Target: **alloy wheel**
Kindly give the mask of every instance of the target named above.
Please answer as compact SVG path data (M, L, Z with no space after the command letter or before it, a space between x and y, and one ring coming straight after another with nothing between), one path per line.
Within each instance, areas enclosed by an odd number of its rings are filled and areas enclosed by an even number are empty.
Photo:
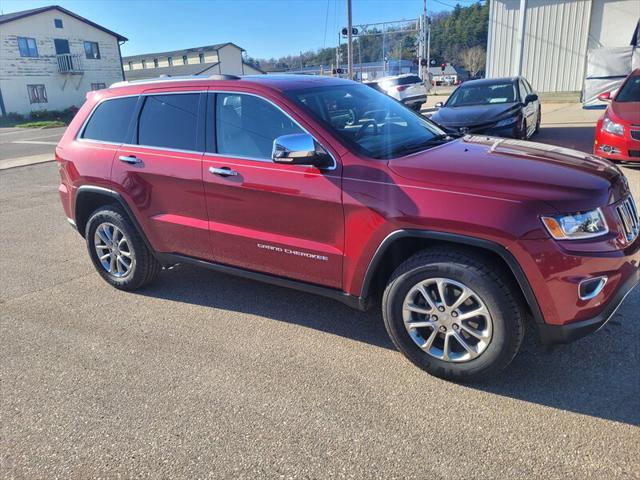
M405 328L416 345L432 357L448 362L465 362L475 359L486 350L491 340L493 327L490 313L480 296L463 283L446 278L432 278L419 282L410 289L403 302L403 317Z
M100 224L96 229L94 236L94 244L97 257L101 265L107 272L115 277L121 278L126 276L134 269L135 261L127 238L121 229L109 222L105 222Z

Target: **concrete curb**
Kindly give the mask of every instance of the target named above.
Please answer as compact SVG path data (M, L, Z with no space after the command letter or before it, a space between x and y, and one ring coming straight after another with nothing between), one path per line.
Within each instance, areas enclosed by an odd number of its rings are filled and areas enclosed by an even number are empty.
M19 167L49 162L55 161L55 159L51 153L22 157L17 158L7 159L0 160L0 170L4 170Z

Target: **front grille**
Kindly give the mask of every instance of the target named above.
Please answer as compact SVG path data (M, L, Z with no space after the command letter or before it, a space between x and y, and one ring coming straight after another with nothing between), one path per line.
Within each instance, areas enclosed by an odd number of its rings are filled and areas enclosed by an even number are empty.
M638 211L633 197L630 195L615 208L622 223L626 237L629 242L633 241L638 235L640 228L640 221L638 217Z
M640 140L640 130L630 130L631 137L636 140Z

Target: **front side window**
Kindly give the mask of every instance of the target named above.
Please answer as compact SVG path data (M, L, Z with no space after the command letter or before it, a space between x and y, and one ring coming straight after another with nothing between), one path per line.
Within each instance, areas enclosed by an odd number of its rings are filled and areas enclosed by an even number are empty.
M176 94L154 95L147 96L139 118L138 127L138 144L148 146L194 151L198 151L197 142L199 93L190 93L188 94Z
M623 85L620 90L615 97L615 102L640 102L640 75L636 75L629 78Z
M232 156L246 157L262 159L271 159L273 143L277 137L288 134L303 133L302 129L290 118L275 106L263 99L252 95L218 93L216 97L215 120L217 153Z
M86 41L84 42L84 46L85 54L87 59L99 59L101 58L99 48L99 46L97 42Z
M138 98L136 96L107 100L98 105L89 120L82 133L82 138L107 142L118 143L123 143L127 141L126 136L133 114Z
M290 96L308 112L354 150L366 156L374 158L387 159L410 154L449 140L446 134L439 127L382 93L365 85L339 85L327 87L316 87L290 92Z
M34 38L26 37L18 37L18 45L21 58L22 57L38 57L38 53L37 46L36 42Z
M106 87L105 83L92 83L91 86L91 90L96 91L94 90L98 90L105 89Z
M41 103L48 103L45 86L41 84L35 85L27 85L27 89L30 103L32 104Z
M446 107L458 107L474 105L503 104L516 102L518 95L515 82L503 82L499 83L486 83L463 85L454 92L446 103Z

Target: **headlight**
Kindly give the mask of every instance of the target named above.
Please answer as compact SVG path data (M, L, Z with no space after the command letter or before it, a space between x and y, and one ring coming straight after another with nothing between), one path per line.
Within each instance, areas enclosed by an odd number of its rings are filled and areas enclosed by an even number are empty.
M495 124L495 126L496 128L501 127L503 127L511 125L515 123L517 119L516 117L511 117L501 120Z
M542 221L552 237L558 240L586 239L607 234L609 230L601 210L599 208L591 211L571 214L552 216L542 216Z
M615 135L622 136L624 135L624 127L622 124L616 123L607 117L604 117L602 125L602 130Z

